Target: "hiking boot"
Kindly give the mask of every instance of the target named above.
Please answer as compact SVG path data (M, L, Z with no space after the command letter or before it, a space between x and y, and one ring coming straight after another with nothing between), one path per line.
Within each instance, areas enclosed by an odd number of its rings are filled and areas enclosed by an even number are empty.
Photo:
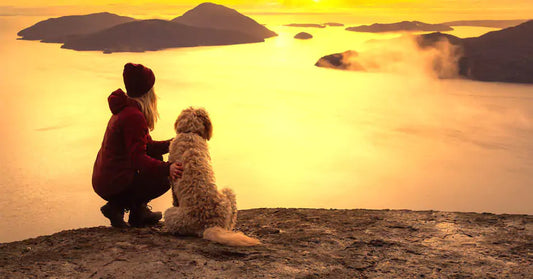
M101 211L104 216L110 220L111 224L112 227L123 228L127 228L128 224L124 221L124 213L125 209L115 203L108 202L108 203L101 207Z
M162 212L152 212L150 207L146 204L140 204L142 205L131 207L130 213L128 223L129 221L130 226L135 227L141 227L153 225L157 224L162 217Z

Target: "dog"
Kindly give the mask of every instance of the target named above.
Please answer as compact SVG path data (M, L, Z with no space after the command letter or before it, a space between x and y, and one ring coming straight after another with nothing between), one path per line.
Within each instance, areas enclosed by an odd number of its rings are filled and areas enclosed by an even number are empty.
M225 245L236 246L252 246L260 244L259 240L245 235L241 232L234 232L237 216L236 198L234 192L227 188L218 191L215 182L215 178L211 163L207 142L212 137L212 124L206 109L189 107L181 112L174 125L177 135L171 143L169 149L169 162L181 162L183 166L182 178L172 181L173 206L164 212L164 224L169 232L179 235L193 235Z

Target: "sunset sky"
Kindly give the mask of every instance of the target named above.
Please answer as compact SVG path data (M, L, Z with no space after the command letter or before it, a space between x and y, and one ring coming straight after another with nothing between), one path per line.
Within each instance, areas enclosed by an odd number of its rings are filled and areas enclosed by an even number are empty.
M370 11L381 11L385 13L406 13L411 12L415 14L455 14L459 18L514 19L529 19L533 13L533 2L529 0L511 0L507 1L495 0L437 0L433 1L427 0L229 0L212 2L229 6L246 12L295 12L299 13L308 12L326 13L331 12L355 12L364 13ZM159 12L163 15L170 12L174 13L178 10L185 10L206 1L182 0L94 0L89 4L84 0L63 1L59 0L4 0L0 6L0 15L60 15L75 12L79 13L83 11L92 12L105 10L113 12L134 13L142 14L137 7L142 6L144 12L154 14Z

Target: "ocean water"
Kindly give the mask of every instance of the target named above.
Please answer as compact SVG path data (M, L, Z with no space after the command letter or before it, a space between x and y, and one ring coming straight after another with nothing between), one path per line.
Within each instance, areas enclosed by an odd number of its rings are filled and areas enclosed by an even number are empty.
M259 19L281 35L259 44L172 49L157 52L104 54L60 49L59 45L16 40L18 31L44 18L40 17L0 17L0 122L2 129L0 151L0 242L13 241L73 228L108 225L98 208L105 203L92 190L90 173L110 115L106 98L113 90L122 87L122 67L127 62L142 63L152 68L156 75L156 91L159 97L160 119L151 135L156 139L168 139L174 137L173 124L180 111L189 106L202 106L210 112L214 127L210 148L219 187L230 187L236 190L239 208L279 207L355 208L465 211L533 214L533 85L476 82L458 79L438 80L406 61L406 68L386 73L347 72L313 67L321 56L350 49L363 50L369 40L394 38L397 34L365 34L345 31L341 28L310 29L283 27L281 22L290 23L299 21L261 15ZM463 37L476 36L494 29L462 27L450 33ZM171 197L168 193L152 202L153 209L162 211L171 206ZM301 31L311 32L316 38L306 41L293 40L293 36Z

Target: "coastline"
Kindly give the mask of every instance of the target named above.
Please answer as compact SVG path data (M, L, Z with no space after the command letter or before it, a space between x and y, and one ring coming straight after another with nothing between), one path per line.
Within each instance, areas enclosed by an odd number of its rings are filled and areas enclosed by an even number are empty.
M162 227L135 229L117 229L109 227L95 227L63 231L50 235L13 242L0 244L0 278L52 277L113 278L179 277L188 278L235 278L239 277L296 278L309 278L420 277L526 277L533 273L533 215L524 215L396 210L362 210L261 208L239 211L238 230L260 239L264 245L249 248L223 246L199 238L175 236L166 233Z

